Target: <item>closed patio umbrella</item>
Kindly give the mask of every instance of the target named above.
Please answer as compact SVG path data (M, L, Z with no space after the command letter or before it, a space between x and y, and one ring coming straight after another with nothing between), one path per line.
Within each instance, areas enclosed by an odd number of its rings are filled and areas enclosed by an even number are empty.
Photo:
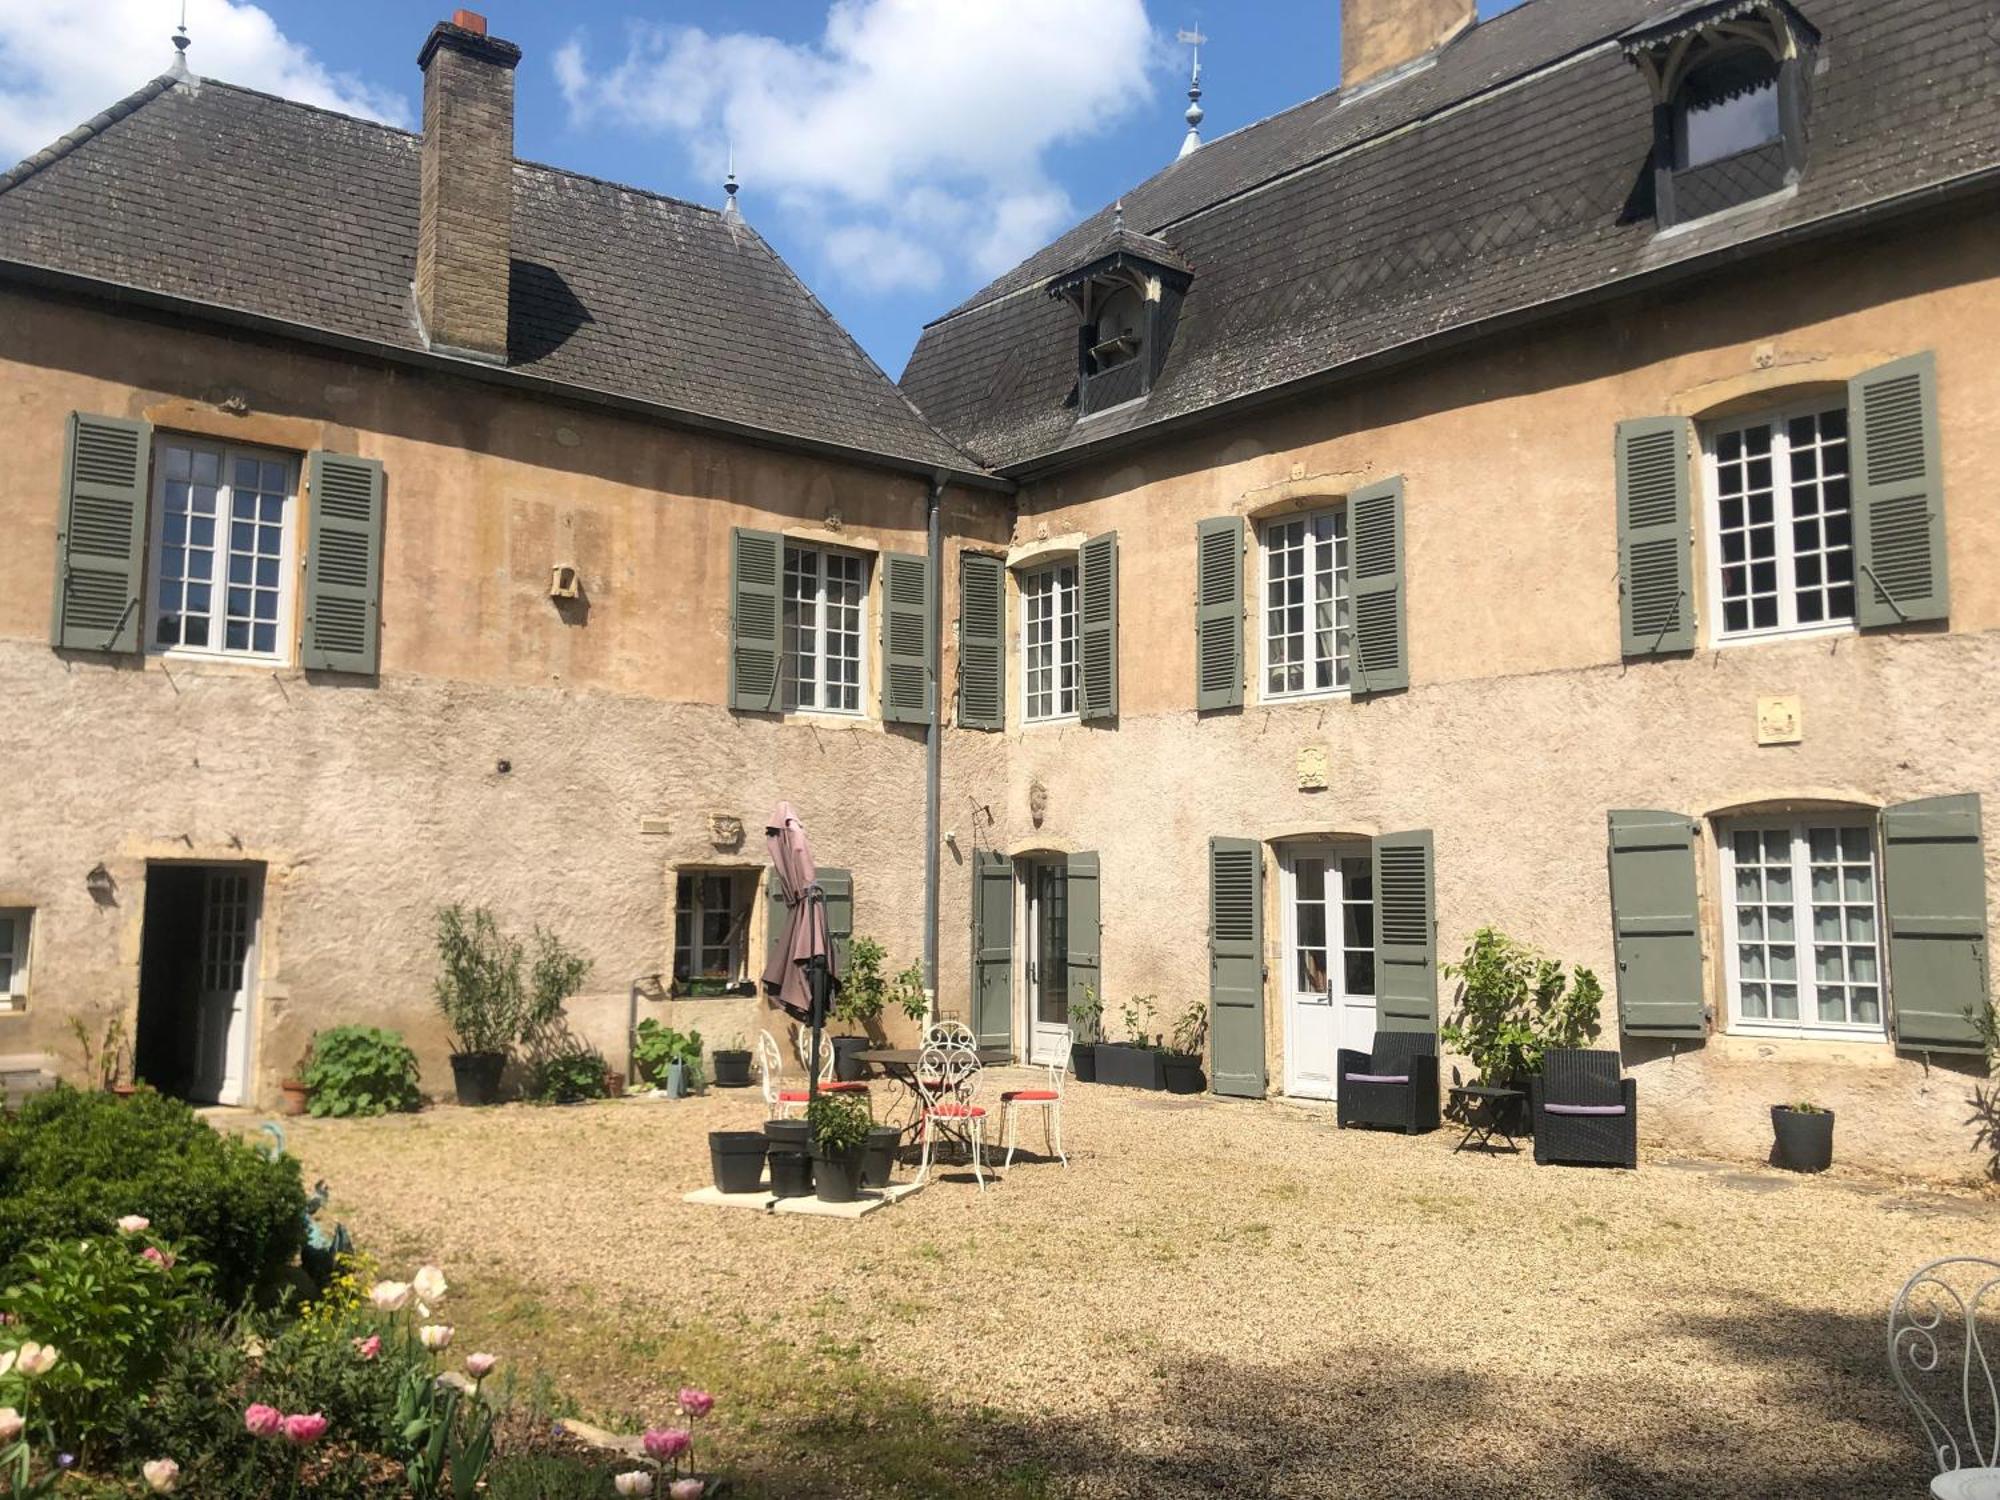
M783 1010L812 1028L808 1062L808 1098L817 1096L821 1037L830 996L838 988L822 891L807 834L790 802L779 803L766 827L767 848L786 903L785 931L772 951L762 980L765 993L776 1000Z

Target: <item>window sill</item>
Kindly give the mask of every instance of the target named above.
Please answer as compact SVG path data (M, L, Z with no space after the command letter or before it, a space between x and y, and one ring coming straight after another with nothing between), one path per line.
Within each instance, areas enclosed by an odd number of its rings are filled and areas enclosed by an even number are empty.
M1080 725L1082 721L1080 714L1069 714L1060 716L1030 719L1024 718L1021 722L1021 728L1023 732Z
M247 654L227 654L178 649L150 650L146 653L146 661L182 667L194 666L263 672L290 670L297 665L292 659L280 656L265 657Z
M1784 203L1797 196L1798 183L1790 183L1774 192L1706 214L1700 217L1679 221L1655 232L1654 243L1668 242L1710 227L1763 211Z
M1730 1027L1727 1034L1740 1042L1789 1042L1853 1044L1871 1048L1888 1048L1890 1040L1886 1030L1827 1026L1766 1026L1738 1021Z
M1263 694L1256 699L1256 707L1277 707L1349 700L1353 695L1352 685L1343 687L1286 694Z
M1854 622L1838 622L1717 636L1709 642L1709 649L1732 650L1764 644L1858 635L1858 630Z

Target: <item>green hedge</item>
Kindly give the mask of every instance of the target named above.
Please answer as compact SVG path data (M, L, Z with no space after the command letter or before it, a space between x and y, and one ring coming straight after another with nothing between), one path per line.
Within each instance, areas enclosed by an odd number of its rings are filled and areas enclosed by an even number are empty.
M0 1123L0 1278L9 1275L16 1258L36 1240L102 1234L122 1215L143 1214L163 1237L188 1242L213 1268L212 1291L226 1302L274 1292L302 1246L305 1197L298 1164L289 1154L272 1161L241 1139L218 1134L183 1104L144 1087L128 1098L62 1087L31 1097L19 1114Z

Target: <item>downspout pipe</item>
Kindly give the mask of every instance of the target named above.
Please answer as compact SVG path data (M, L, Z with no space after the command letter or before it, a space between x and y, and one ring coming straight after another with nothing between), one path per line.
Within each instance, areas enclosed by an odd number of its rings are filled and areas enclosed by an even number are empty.
M931 478L927 496L927 542L928 570L932 585L929 606L933 652L931 705L926 730L924 912L922 970L932 1020L938 1016L938 960L941 817L941 732L943 689L941 666L943 654L942 600L944 592L941 499L949 475L939 470Z

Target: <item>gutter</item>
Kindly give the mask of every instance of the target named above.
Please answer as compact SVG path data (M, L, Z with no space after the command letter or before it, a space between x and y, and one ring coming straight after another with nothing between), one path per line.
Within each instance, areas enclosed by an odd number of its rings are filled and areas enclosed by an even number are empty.
M1583 290L1415 338L1327 369L1080 444L1009 464L995 464L995 472L1021 485L1140 446L1175 437L1265 406L1330 389L1513 330L1680 283L1771 253L1906 219L2000 185L1999 165L1891 198L1878 198L1840 211Z
M955 483L1006 493L1015 487L1008 481L978 467L949 467L710 415L433 350L413 349L306 324L257 314L200 299L161 292L20 261L0 260L0 280L182 317L190 315L224 326L356 354L397 365L456 376L572 404L599 407L662 422L684 429L732 437L774 447L930 479L941 473Z
M931 1020L938 1016L938 960L941 817L941 732L943 686L938 665L942 660L942 600L944 588L941 498L949 476L942 469L933 475L927 494L927 550L931 588L928 604L932 659L932 704L926 727L924 909L922 967Z

